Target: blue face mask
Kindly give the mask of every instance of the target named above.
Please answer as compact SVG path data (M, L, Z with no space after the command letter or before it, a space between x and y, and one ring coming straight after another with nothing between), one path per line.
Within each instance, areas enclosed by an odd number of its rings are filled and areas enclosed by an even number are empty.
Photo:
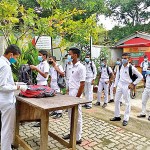
M147 70L146 73L148 75L150 75L150 70Z
M43 60L42 56L38 56L38 60L41 62Z
M105 64L105 63L102 62L101 65L103 67L107 66Z
M90 60L90 58L85 58L85 62L87 62L87 64Z
M18 61L16 59L12 58L10 58L9 61L11 64L16 63Z
M67 56L67 61L70 62L72 62L72 59L70 55Z
M118 61L117 60L116 65L120 65L121 63L122 62Z
M126 59L122 59L122 63L123 65L128 63L128 60Z

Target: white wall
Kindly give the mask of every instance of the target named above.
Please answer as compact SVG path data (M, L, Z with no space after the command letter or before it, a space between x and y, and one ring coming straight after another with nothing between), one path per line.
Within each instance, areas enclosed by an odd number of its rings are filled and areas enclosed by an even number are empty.
M112 62L116 62L117 58L121 58L122 57L123 49L117 49L113 48L115 49L111 48L111 58Z

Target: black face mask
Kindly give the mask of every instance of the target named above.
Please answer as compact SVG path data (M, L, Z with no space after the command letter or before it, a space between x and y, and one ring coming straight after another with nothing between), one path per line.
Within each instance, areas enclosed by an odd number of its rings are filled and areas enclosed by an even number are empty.
M48 62L50 65L53 64L53 61L48 61Z

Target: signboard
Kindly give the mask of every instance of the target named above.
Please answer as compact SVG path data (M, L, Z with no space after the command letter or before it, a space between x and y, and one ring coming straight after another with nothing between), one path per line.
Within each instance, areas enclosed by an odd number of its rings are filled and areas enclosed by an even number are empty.
M35 36L35 40L34 38L35 42L36 45L35 45L37 49L47 50L52 49L52 45L51 38L50 36L42 36L38 37L40 36Z
M130 54L132 58L133 57L138 58L143 56L146 55L142 52L138 52L140 53L132 53Z

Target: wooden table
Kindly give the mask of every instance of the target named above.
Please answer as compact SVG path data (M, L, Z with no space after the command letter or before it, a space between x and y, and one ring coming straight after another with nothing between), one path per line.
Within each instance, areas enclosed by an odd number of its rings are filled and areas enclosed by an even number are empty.
M17 109L16 116L16 121L15 140L14 144L16 148L17 146L18 148L19 144L26 150L32 150L32 149L19 135L19 126L20 122L25 121L29 122L30 121L39 121L41 122L40 135L40 150L47 150L48 144L48 135L62 144L71 150L76 150L76 131L77 125L78 105L80 104L84 104L88 102L87 100L66 95L57 94L56 96L47 98L26 98L18 96L16 96L17 101L16 104L16 111ZM49 112L51 111L67 109L72 107L72 113L70 131L70 139L69 143L64 140L48 130L49 124Z

